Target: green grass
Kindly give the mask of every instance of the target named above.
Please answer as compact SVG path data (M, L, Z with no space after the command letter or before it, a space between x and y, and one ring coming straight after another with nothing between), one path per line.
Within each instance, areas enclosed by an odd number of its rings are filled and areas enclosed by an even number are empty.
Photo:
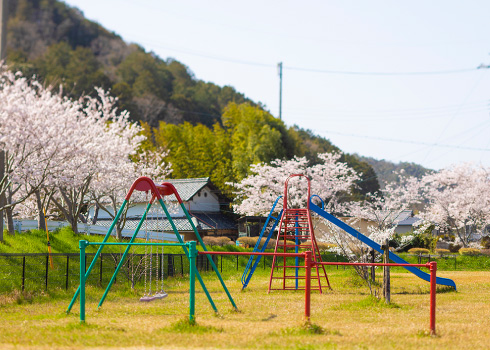
M278 291L267 293L268 273L263 270L255 276L246 293L241 293L240 273L231 273L224 279L241 312L234 312L219 283L212 274L202 276L220 312L219 318L213 311L199 286L196 295L196 324L190 324L188 320L188 281L184 278L170 278L164 282L169 297L149 304L137 301L143 291L139 288L131 293L121 284L116 287L100 310L95 309L103 291L102 287L92 286L87 289L87 323L79 324L78 302L69 316L65 311L74 289L67 291L60 290L53 294L31 295L29 301L18 303L13 295L0 295L0 349L49 349L53 348L100 349L128 348L149 349L394 349L487 349L490 332L486 322L490 317L488 302L490 295L490 272L473 271L469 272L454 271L441 274L458 282L458 292L437 294L436 337L428 333L429 309L428 283L406 273L394 273L392 281L392 299L397 308L385 306L383 302L371 297L367 288L345 284L352 271L332 270L328 275L334 290L311 294L311 320L304 322L304 292Z

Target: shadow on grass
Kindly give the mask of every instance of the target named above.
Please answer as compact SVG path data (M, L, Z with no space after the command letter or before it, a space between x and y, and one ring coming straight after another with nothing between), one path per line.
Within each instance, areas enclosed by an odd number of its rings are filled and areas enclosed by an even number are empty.
M379 299L375 297L370 295L368 297L356 302L343 304L333 307L334 310L349 310L372 309L401 309L401 307L395 303L391 302L392 303L385 303L384 299Z

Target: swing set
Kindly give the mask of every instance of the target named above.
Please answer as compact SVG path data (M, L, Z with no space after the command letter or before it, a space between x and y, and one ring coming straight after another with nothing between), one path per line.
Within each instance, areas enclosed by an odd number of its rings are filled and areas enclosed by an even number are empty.
M192 220L190 215L176 189L171 183L165 182L160 185L155 184L149 177L141 177L134 181L102 242L93 243L82 240L80 244L80 283L66 311L68 315L77 299L80 296L80 321L85 322L85 283L96 263L105 245L125 245L126 248L104 293L98 305L99 309L102 305L128 255L130 248L135 245L145 245L145 294L139 301L147 302L166 297L166 293L163 290L163 284L160 291L153 295L151 293L152 260L151 259L153 246L160 246L163 254L164 246L178 246L182 248L190 263L190 298L191 302L190 309L190 320L194 321L194 308L193 304L194 294L192 285L194 276L197 278L213 310L219 312L195 265L195 257L197 257L197 249L194 253L191 248L197 242L184 242L163 200L164 197L174 195L178 202L203 250L208 251ZM111 243L107 241L126 207L134 191L146 192L151 194L151 198L131 238L128 243ZM144 222L146 222L149 211L155 201L159 203L177 238L180 243L151 243L147 231L145 243L133 243L137 236ZM217 268L211 256L207 254L207 259L218 278L233 308L238 309ZM85 262L85 248L91 245L98 245L99 247L90 265L86 269ZM147 249L150 245L150 278L150 290L146 288L148 261Z

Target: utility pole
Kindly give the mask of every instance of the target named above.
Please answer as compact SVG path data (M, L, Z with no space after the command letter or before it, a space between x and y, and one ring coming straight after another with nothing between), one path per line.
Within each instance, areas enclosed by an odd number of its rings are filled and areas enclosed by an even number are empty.
M6 58L6 50L7 28L7 0L0 0L0 62ZM4 178L5 174L5 153L3 149L0 149L0 181ZM3 241L3 234L4 226L3 221L4 215L4 211L0 209L0 242ZM0 208L3 208L6 202L5 192L0 194Z
M283 66L281 61L279 64L278 62L278 70L280 83L279 90L279 119L283 120L282 119L282 70Z

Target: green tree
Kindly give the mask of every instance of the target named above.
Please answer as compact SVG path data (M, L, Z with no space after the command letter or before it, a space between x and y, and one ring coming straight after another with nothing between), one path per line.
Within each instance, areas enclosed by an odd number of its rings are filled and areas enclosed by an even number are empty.
M45 55L38 59L35 63L40 74L46 83L54 86L62 84L66 94L72 97L79 97L83 95L94 93L94 86L106 88L111 85L109 79L104 73L99 63L90 49L81 47L77 47L74 51L65 41L54 45L49 48Z

